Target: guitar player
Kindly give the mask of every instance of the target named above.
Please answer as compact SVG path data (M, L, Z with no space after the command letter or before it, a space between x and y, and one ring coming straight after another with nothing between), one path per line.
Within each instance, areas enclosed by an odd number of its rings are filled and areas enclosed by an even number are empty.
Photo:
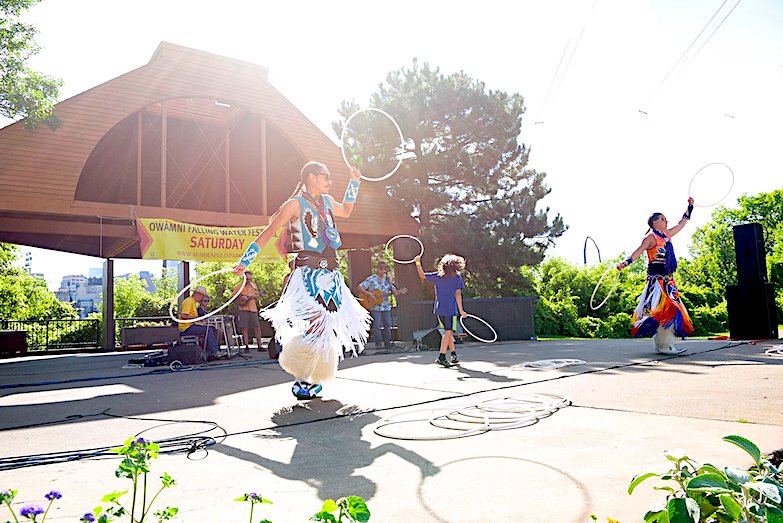
M376 272L368 277L359 284L359 290L364 304L374 304L369 308L373 321L373 340L376 348L380 348L382 343L385 348L391 348L391 304L389 299L391 295L397 296L401 293L388 275L388 265L381 260L376 267Z

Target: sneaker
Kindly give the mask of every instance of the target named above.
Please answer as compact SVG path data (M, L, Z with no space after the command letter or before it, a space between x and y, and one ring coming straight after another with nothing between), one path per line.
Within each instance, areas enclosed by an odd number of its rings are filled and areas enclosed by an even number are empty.
M317 394L321 392L322 388L323 388L321 384L311 384L309 390L312 398L318 397L317 396Z
M454 352L451 354L451 358L450 362L452 365L456 365L460 363L458 358L456 352Z
M452 365L447 361L445 354L440 354L436 362L437 363L449 369Z
M298 382L298 381L293 384L292 388L292 392L297 399L302 400L306 400L316 398L318 393L322 390L322 385L318 384L311 384L307 382Z
M296 398L302 400L309 399L309 383L296 381L292 386L292 392Z

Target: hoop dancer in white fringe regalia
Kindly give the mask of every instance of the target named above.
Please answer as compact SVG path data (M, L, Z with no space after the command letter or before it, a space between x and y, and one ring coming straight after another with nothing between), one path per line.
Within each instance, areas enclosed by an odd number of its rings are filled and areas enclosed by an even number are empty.
M333 379L345 348L354 351L354 341L358 344L360 353L364 348L370 323L370 316L351 293L338 269L336 250L341 246L341 238L335 226L335 217L347 218L351 215L359 190L361 173L353 167L343 202L339 203L328 193L332 183L330 174L326 166L317 162L309 162L302 169L300 182L292 195L270 219L270 225L250 245L234 271L240 274L252 261L261 249L281 227L288 226L286 250L296 253L295 268L276 306L261 314L273 324L277 340L284 346L278 360L281 367L296 378L291 390L298 399L315 398L322 388L321 383Z

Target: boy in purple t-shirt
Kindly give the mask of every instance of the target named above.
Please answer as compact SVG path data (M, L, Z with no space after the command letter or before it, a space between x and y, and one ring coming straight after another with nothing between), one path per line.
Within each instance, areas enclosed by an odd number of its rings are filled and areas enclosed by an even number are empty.
M419 255L415 259L415 265L421 279L432 282L435 286L436 295L434 311L445 331L441 341L439 356L435 363L448 367L459 363L454 346L453 331L457 315L463 317L467 316L462 306L462 290L465 286L460 273L465 270L465 259L453 254L446 254L439 262L437 272L425 273L422 268ZM451 350L451 363L447 362L446 355L447 348Z

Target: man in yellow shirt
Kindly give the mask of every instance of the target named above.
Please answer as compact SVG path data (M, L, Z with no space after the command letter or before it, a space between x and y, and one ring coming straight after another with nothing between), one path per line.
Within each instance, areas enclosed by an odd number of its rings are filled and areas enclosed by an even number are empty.
M238 325L247 350L252 338L250 335L251 328L255 336L260 351L261 349L261 329L258 308L258 298L260 294L257 286L252 280L252 271L245 271L244 274L246 281L245 285L237 299L239 310ZM234 294L240 290L241 283L234 288Z
M205 322L195 322L193 323L179 323L180 336L185 335L204 336L208 359L215 359L216 355L219 350L216 331L215 329L206 325ZM180 319L186 320L199 317L198 308L199 304L207 294L206 288L202 286L198 286L193 290L193 294L184 300L180 308Z

